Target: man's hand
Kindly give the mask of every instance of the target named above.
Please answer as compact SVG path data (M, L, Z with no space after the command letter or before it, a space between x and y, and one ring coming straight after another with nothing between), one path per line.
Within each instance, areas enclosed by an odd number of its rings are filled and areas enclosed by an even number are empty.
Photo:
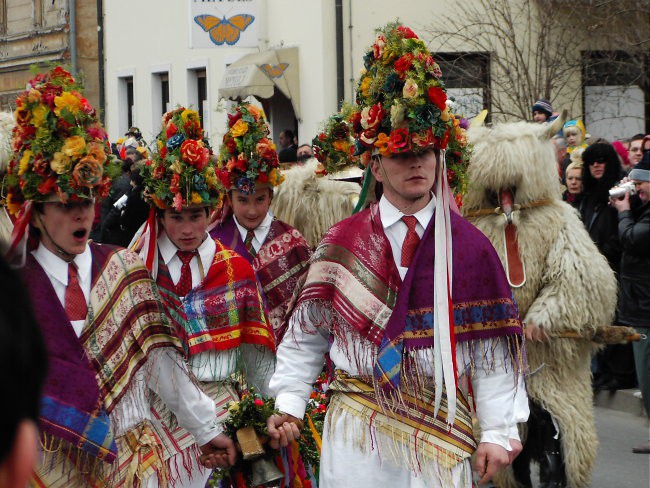
M203 466L209 469L218 468L228 468L235 464L237 452L233 440L224 434L220 434L209 442L199 447L201 451L200 461Z
M615 208L618 212L622 212L630 209L630 195L627 191L622 199L610 198L610 205Z
M270 439L269 444L272 449L278 449L279 446L285 447L291 442L300 438L300 431L303 425L301 420L288 414L281 413L273 415L267 419L267 428Z
M519 440L513 439L509 439L509 443L511 448L511 451L506 451L508 452L509 464L513 464L512 463L516 457L520 454L523 449L523 445L522 444Z
M475 467L481 477L478 484L481 485L488 481L500 470L509 464L509 460L508 451L504 448L496 444L488 443L480 443L476 452L476 463Z
M549 340L543 328L535 324L530 322L526 322L524 330L524 334L527 340L532 341L536 341L540 342Z

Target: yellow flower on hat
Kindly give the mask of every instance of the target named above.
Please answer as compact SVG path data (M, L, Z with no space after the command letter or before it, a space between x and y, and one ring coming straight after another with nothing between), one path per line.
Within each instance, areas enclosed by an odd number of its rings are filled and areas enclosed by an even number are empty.
M284 181L284 177L277 169L276 167L269 172L268 177L268 182L273 186L277 186L283 182Z
M47 116L49 112L49 108L44 104L40 104L32 110L32 118L31 122L36 128L41 127Z
M79 98L72 93L65 90L60 96L55 97L54 101L56 107L54 111L57 116L60 116L62 111L66 109L74 115L78 114L82 109L82 103Z
M240 118L233 126L230 130L231 135L234 137L238 137L242 136L248 132L248 124L241 119Z
M388 143L390 139L385 133L382 132L378 134L377 139L374 144L374 145L382 156L390 156L391 152L388 147Z
M21 159L19 165L18 175L23 175L27 170L28 169L30 160L32 159L33 153L31 150L25 150Z
M181 112L181 119L185 122L191 118L195 118L198 119L199 117L198 112L194 110L188 109L186 109Z
M251 104L248 107L248 111L253 115L256 120L260 120L260 118L265 118L264 111L258 107Z
M403 88L403 96L405 99L409 99L414 97L418 95L418 86L416 82L412 79L410 78L406 80L406 81Z
M72 157L76 157L81 156L84 152L86 148L86 143L83 137L79 136L71 136L65 140L64 144L61 150L66 156Z
M53 171L58 174L62 174L68 170L70 166L70 159L61 152L56 152L53 157L50 163L50 166Z
M22 207L22 204L15 202L13 202L13 197L11 193L9 193L6 198L6 202L5 204L9 212L13 215L18 215L18 214Z
M206 183L208 187L215 188L217 187L218 181L214 168L215 167L209 166L206 170L205 177Z
M363 96L368 96L371 84L371 80L372 81L370 77L366 76L367 77L364 77L361 83L360 88L361 91Z
M192 192L191 199L191 203L197 205L202 203L203 202L202 198L200 194L196 192Z

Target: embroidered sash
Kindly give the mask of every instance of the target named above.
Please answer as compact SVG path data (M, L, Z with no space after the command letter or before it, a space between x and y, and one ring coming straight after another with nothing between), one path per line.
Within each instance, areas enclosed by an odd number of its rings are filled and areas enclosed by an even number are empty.
M42 399L41 426L43 444L48 449L58 449L64 446L67 451L79 453L73 456L76 467L93 469L98 459L110 463L115 462L117 450L108 415L123 396L132 378L146 359L149 352L157 347L179 347L178 341L172 337L168 321L163 314L158 293L141 261L133 252L91 243L92 261L92 281L87 321L80 338L76 336L46 273L30 253L22 273L34 306L35 314L44 336L50 362Z
M363 420L369 426L374 442L378 443L383 452L390 452L400 464L405 464L415 471L422 471L422 466L434 461L444 468L451 468L471 456L477 445L473 435L472 420L468 403L459 389L457 393L457 410L452 426L447 425L447 397L443 394L441 406L436 415L434 411L434 392L426 388L421 398L403 394L402 401L387 406L378 402L371 378L354 377L337 370L335 381L328 386L328 391L335 392L328 410L328 415L335 415L337 409L341 409ZM382 442L380 436L391 444L386 447L386 441Z
M176 295L169 271L160 257L157 281L164 298L164 303L179 325L186 350L190 356L207 351L224 351L237 348L241 344L257 344L275 350L274 338L265 313L263 303L252 267L244 258L215 239L217 249L213 261L202 283L191 290L182 302Z
M271 225L264 243L255 257L250 254L241 240L234 218L231 216L211 232L213 236L245 257L253 266L261 285L268 310L269 319L273 327L278 343L284 333L284 329L282 325L289 303L300 277L306 272L311 253L309 245L299 231L280 220L274 219Z

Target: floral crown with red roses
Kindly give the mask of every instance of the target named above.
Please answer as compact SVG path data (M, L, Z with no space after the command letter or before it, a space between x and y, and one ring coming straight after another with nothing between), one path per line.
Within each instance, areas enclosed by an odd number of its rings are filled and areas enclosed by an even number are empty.
M8 210L16 216L27 201L40 202L57 200L64 203L98 196L102 198L108 194L112 177L119 173L119 166L114 162L106 134L93 107L80 93L81 87L69 72L59 66L46 73L38 75L28 83L27 89L17 97L15 115L16 125L13 131L12 149L13 155L3 182L3 193Z
M172 208L178 211L191 206L215 206L218 202L223 189L220 184L216 174L210 146L204 137L198 112L181 106L164 114L162 120L162 129L156 140L157 148L151 159L146 161L141 172L144 181L145 197L153 206L162 209Z
M424 43L410 28L393 22L378 30L375 42L364 55L364 68L357 88L356 99L356 111L350 116L355 138L355 154L360 155L365 166L373 153L388 156L404 153L419 154L431 149L447 149L453 140L455 151L463 152L467 145L460 121L456 119L447 106L447 96L441 70Z
M256 186L266 185L273 187L278 186L283 180L279 167L279 161L275 144L268 138L269 130L263 111L254 105L246 103L238 103L228 115L228 129L223 138L218 161L218 169L217 173L222 183L228 190L236 189L247 195L254 194Z

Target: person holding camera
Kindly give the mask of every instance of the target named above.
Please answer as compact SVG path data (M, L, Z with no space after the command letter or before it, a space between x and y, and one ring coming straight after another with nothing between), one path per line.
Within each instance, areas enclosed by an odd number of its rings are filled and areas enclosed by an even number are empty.
M640 163L635 166L621 186L628 185L628 189L621 198L610 198L611 206L618 210L618 234L622 247L622 255L620 267L620 290L618 304L618 322L624 325L634 326L642 336L642 340L633 344L636 373L641 391L646 414L650 415L650 341L647 337L650 333L650 160L650 153L646 153ZM638 453L650 453L650 442L632 449ZM630 182L634 184L633 191L629 186Z

